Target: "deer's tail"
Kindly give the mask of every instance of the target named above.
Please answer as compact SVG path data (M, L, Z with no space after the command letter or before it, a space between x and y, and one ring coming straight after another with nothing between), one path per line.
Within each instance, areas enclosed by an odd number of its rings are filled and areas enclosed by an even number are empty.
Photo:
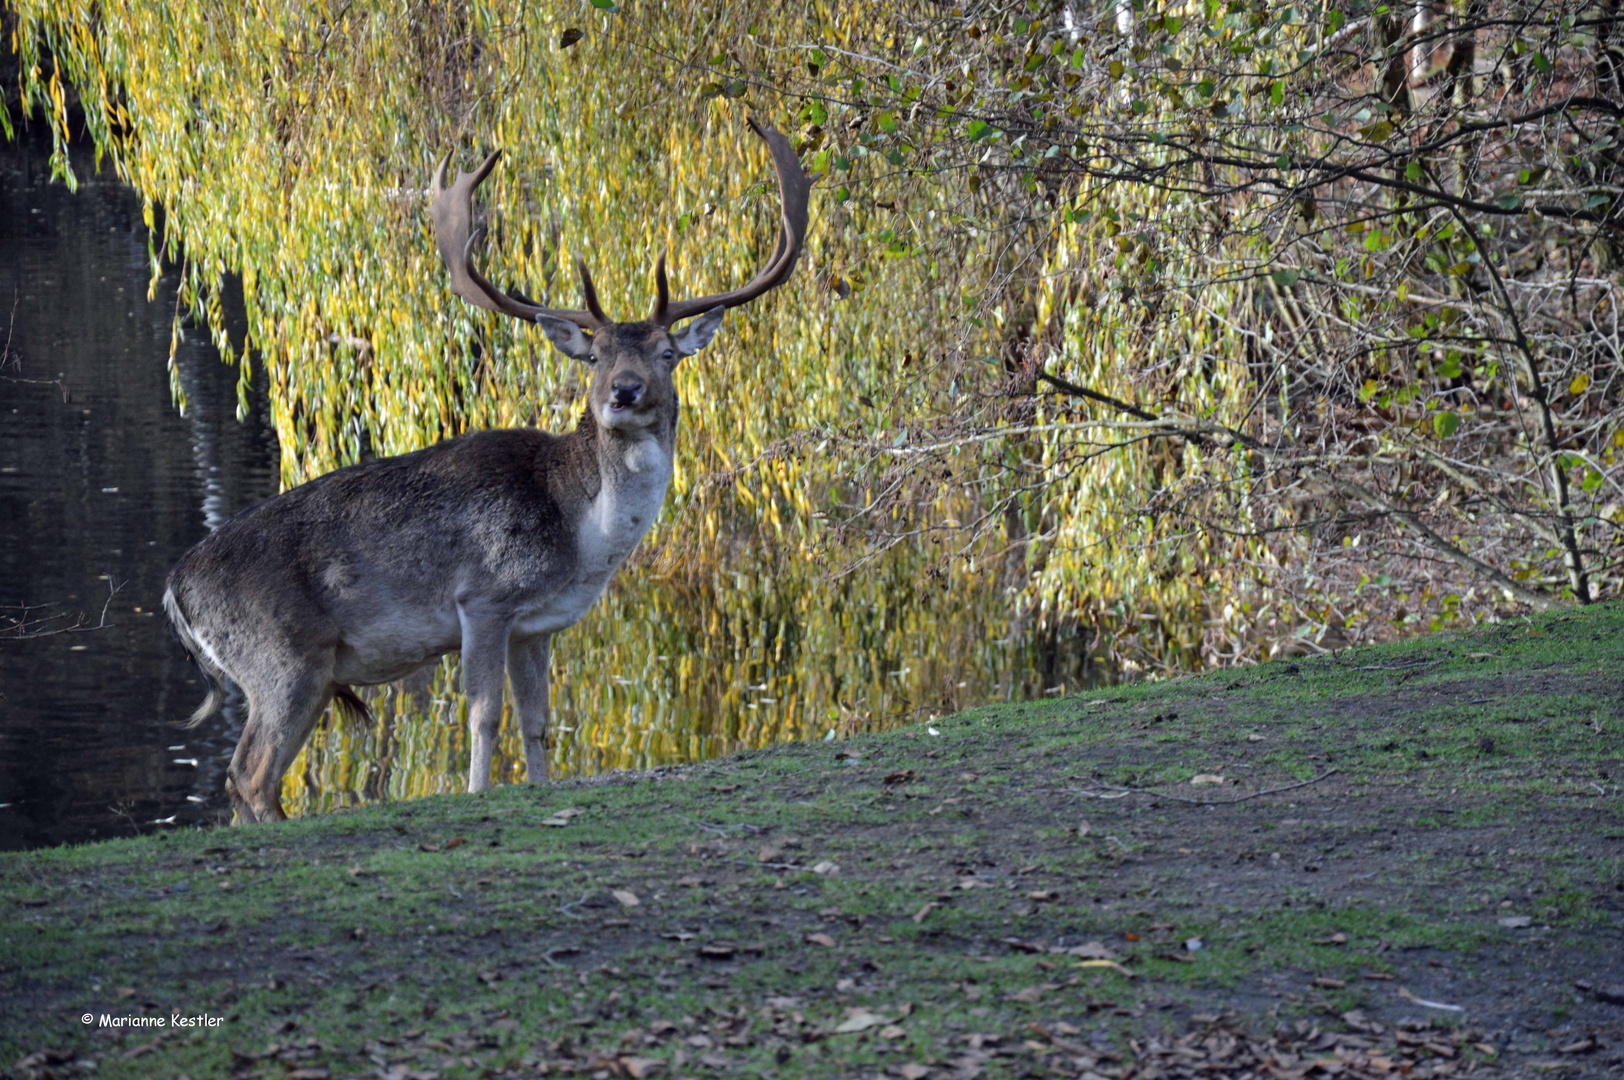
M208 689L206 698L193 714L181 725L186 728L195 728L221 711L225 701L225 673L213 657L206 643L196 634L182 610L172 584L164 592L162 602L172 627L204 679Z

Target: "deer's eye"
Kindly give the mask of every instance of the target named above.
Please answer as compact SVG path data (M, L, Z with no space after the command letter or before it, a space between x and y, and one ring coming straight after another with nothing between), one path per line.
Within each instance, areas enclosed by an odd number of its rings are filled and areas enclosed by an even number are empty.
M662 359L669 360L673 358L674 354L674 350L668 347L662 352Z

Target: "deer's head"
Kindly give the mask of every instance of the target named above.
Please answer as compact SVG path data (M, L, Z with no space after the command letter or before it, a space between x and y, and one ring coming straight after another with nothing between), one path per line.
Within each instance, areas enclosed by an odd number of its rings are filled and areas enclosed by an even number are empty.
M730 292L684 300L671 300L663 254L656 268L657 299L651 319L637 322L613 322L604 314L585 263L578 260L585 310L551 309L536 304L521 293L500 291L472 265L472 252L482 232L473 228L472 192L490 174L501 151L494 152L472 173L460 172L449 187L444 183L449 154L435 173L431 209L440 254L451 272L453 293L474 305L539 325L556 350L593 368L590 406L599 427L628 431L658 426L676 401L671 375L680 361L706 347L720 328L725 310L745 304L788 280L801 252L807 226L810 184L788 139L776 130L759 126L752 118L750 128L767 142L773 157L781 192L782 224L773 256L750 283Z

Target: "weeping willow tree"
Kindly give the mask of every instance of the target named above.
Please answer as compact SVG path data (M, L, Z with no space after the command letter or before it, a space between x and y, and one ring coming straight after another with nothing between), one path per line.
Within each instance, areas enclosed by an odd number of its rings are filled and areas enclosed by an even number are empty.
M1249 661L1356 623L1341 613L1362 588L1311 569L1324 538L1291 500L1301 484L1284 462L1318 404L1291 363L1350 316L1322 296L1306 307L1276 224L1296 201L1214 165L1208 134L1272 145L1287 96L1272 69L1304 48L1307 22L1293 7L1133 3L887 8L830 0L808 6L575 3L70 3L11 0L23 73L19 114L52 126L56 169L71 184L65 141L82 129L146 203L155 275L176 267L186 299L243 377L269 381L286 485L368 456L403 452L474 429L521 424L566 428L579 409L585 381L532 333L451 298L428 231L426 180L440 156L507 152L487 185L486 273L555 306L576 306L567 266L579 255L591 264L612 317L632 317L650 300L654 259L667 250L679 291L711 293L746 279L771 248L776 217L771 165L743 125L751 111L794 135L816 185L808 249L793 285L730 317L723 342L677 376L686 411L671 496L659 523L596 611L560 642L553 688L562 771L644 765L897 722L996 696L1043 692L1119 672ZM453 661L430 688L381 699L376 730L327 726L288 779L291 808L457 787L465 717ZM249 324L245 348L228 341L219 305L229 275L240 279ZM510 731L497 769L512 778L523 758Z

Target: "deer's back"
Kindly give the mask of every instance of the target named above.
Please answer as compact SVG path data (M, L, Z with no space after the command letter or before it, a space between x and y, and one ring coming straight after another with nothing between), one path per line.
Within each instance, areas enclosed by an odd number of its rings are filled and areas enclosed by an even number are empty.
M260 503L227 522L183 556L168 580L187 619L231 668L230 654L274 640L299 649L337 645L356 655L360 683L374 666L411 665L456 647L459 637L457 603L471 596L492 607L523 607L528 599L568 584L578 557L574 522L596 493L569 436L524 429L478 433L401 456L370 461L335 471Z

